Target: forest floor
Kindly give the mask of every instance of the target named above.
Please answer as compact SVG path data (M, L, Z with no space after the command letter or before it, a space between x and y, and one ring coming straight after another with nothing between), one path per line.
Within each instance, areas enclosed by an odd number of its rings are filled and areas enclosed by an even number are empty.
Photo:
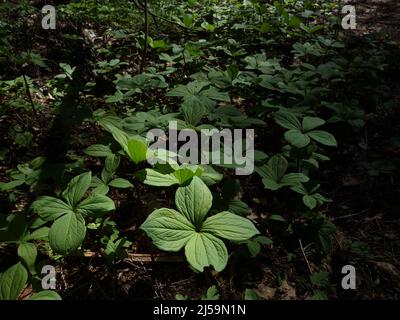
M380 32L388 36L388 38L394 41L400 41L400 2L396 0L346 0L345 3L355 5L356 9L357 23L358 23L357 32L364 34L372 32Z
M141 262L139 258L142 251L136 252L136 242L130 249L138 255L136 260L124 259L111 266L92 256L71 258L57 265L61 278L58 288L64 299L174 299L177 293L193 297L200 297L208 287L217 284L222 299L242 299L244 288L253 288L262 299L309 299L310 268L314 273L326 269L332 276L330 282L337 291L329 297L340 299L400 299L400 201L400 184L386 173L399 170L395 163L400 164L400 141L394 141L392 137L400 137L400 83L398 74L394 71L386 76L393 80L391 87L391 97L386 97L396 104L389 112L377 110L360 136L346 128L336 138L341 144L339 149L322 171L321 183L324 187L324 194L333 200L324 213L336 224L335 249L332 255L314 261L303 259L301 246L294 253L297 258L285 251L280 244L272 246L260 254L257 260L240 261L240 255L231 257L235 270L228 268L219 275L212 273L196 274L180 259L149 263L147 255ZM345 35L355 48L370 34L378 32L382 42L391 41L400 42L400 2L396 0L351 0L346 2L357 6L357 30ZM172 197L162 191L150 192L145 188L137 187L132 196L137 202L119 198L119 194L112 194L113 198L126 203L118 213L123 232L130 234L137 231L138 222L150 211ZM242 179L243 199L253 208L258 208L264 190L257 176ZM346 264L355 265L357 272L357 290L341 290L341 267ZM150 260L154 258L149 240L141 239L143 248L149 249ZM141 213L127 222L124 217L127 210ZM46 115L42 113L40 121L47 124ZM400 57L398 50L393 49L392 56ZM353 244L350 251L346 248L349 241Z
M323 174L328 185L331 181L330 190L325 190L334 203L326 209L326 213L334 222L337 228L335 253L330 257L321 261L319 265L310 264L312 271L328 270L336 276L330 280L336 288L340 287L342 265L351 263L357 269L357 290L338 290L336 297L340 299L400 299L400 205L398 201L400 186L394 183L385 175L369 176L368 171L376 164L388 163L400 157L400 143L396 149L390 143L392 138L400 133L400 115L398 111L389 115L383 115L366 128L363 137L347 138L344 145ZM152 298L173 299L177 293L198 298L202 293L201 288L215 284L205 276L195 275L187 268L178 262L159 262L150 264L146 263L124 261L114 266L112 271L92 263L80 265L77 259L75 270L71 272L71 261L65 274L64 298L68 299L77 296L90 299L108 298L109 292L135 299ZM262 256L255 265L243 266L243 274L226 271L217 279L221 296L225 299L242 299L238 284L254 288L259 296L264 299L307 299L306 288L308 277L306 261L293 261L277 246ZM350 35L355 44L370 33L380 33L383 41L400 41L400 2L393 0L370 0L366 1L346 1L350 4L356 4L358 29ZM262 196L257 189L257 183L251 180L244 183L245 187L244 196L249 203ZM395 101L399 101L400 83L394 82L392 89ZM342 249L349 240L355 245L350 253ZM284 269L286 274L284 279L280 278Z

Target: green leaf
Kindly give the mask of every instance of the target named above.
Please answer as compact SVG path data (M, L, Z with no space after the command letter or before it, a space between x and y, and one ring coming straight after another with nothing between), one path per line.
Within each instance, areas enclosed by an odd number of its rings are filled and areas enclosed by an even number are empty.
M116 188L130 188L134 186L127 180L122 178L117 178L111 181L110 180L109 186Z
M33 274L35 269L34 266L36 260L37 254L37 249L34 243L22 242L18 247L18 248L17 252L19 257L23 260L29 271L31 271Z
M102 184L97 186L92 192L92 194L106 195L109 191L109 186L103 183Z
M292 186L300 183L304 183L309 181L309 178L305 175L302 173L291 173L287 174L281 179L280 184L288 186Z
M325 122L323 119L315 117L304 117L302 122L302 126L303 132L307 132L321 126L325 124Z
M139 227L146 232L148 236L152 239L155 246L162 250L177 252L187 243L195 231L195 229L191 222L186 219L182 214L174 210L165 208L157 209L147 217L146 221Z
M209 287L205 295L202 296L202 300L219 300L220 295L218 294L218 290L216 286L215 285L210 287Z
M99 144L94 144L96 145L92 145L87 148L86 147L85 153L90 156L97 157L106 157L111 154L112 154L112 152L109 146L107 146Z
M105 162L105 169L110 173L115 173L120 163L120 157L114 154L111 154L107 156Z
M202 94L206 96L211 99L218 101L226 102L230 102L230 98L228 93L226 92L222 92L218 91L215 87L210 87L209 89L202 91Z
M266 178L265 177L262 181L264 185L265 188L270 190L275 191L279 189L283 186L270 179Z
M286 220L283 216L275 214L276 215L272 215L270 216L270 220L278 221L282 222L286 222Z
M137 164L147 159L147 153L148 149L147 144L143 141L136 139L132 139L128 141L128 149L129 153L128 153L131 160L136 164Z
M86 172L75 177L70 181L62 195L73 208L81 199L89 188L91 183L91 172Z
M74 209L70 205L59 199L52 197L47 196L43 196L38 198L32 203L31 208L34 212L38 214L41 218L47 221L52 221L67 213L72 211Z
M115 210L115 205L112 199L104 195L98 194L94 194L81 202L76 208L76 211L80 213L85 215L88 214L103 214L110 211Z
M173 175L178 179L180 185L183 185L195 176L197 176L201 175L202 171L202 168L197 166L191 166L187 167L184 167L175 171L174 171Z
M251 240L250 240L246 242L247 247L252 257L253 257L257 256L260 252L261 250L261 246L258 242Z
M195 176L189 185L184 187L179 187L176 192L175 199L176 205L179 211L194 225L199 228L200 228L205 217L210 209L212 205L212 194L208 188L201 179Z
M204 165L206 166L202 166L203 170L203 172L200 177L208 186L215 184L222 180L223 176L223 175L216 170L211 166L209 165Z
M267 175L263 177L276 181L274 182L279 182L284 175L288 167L288 163L286 159L286 158L279 154L272 156L268 161L268 166Z
M244 241L251 238L259 233L259 232L254 225L251 220L234 214L226 211L217 214L206 219L206 220L203 224L201 231L202 232L210 233L214 235L228 240L235 241Z
M293 113L279 111L274 114L274 119L278 124L287 129L294 129L301 130L302 128L300 121L298 120L296 116L292 114Z
M300 131L296 129L294 129L286 132L285 132L284 136L286 141L290 143L292 145L298 148L302 148L306 146L310 143L310 139L308 135L304 134Z
M9 182L1 184L0 186L0 190L5 191L10 191L21 185L25 183L25 180L14 180Z
M199 122L207 113L208 112L206 107L202 105L196 104L194 104L192 100L188 100L183 103L181 109L183 115L186 122L193 125L197 125Z
M153 169L145 169L136 173L136 176L139 180L148 185L155 186L161 186L168 187L177 184L179 184L179 180L172 174L165 174Z
M60 296L59 296L57 292L49 290L45 290L37 293L32 294L29 298L28 300L62 300Z
M309 137L318 142L324 145L329 146L337 146L337 143L335 137L331 134L325 131L315 130L307 133Z
M190 27L193 23L193 16L190 14L185 14L183 18L183 23L184 23L186 27Z
M26 284L28 277L28 273L24 266L19 262L5 271L0 278L0 300L17 300L21 292L24 288Z
M38 240L44 240L48 238L49 227L43 227L34 231L30 234L23 238L23 241Z
M81 214L77 213L70 212L55 221L51 227L49 233L49 240L51 248L57 252L64 254L69 253L76 250L82 243L86 235L86 231L85 222Z
M238 199L230 199L228 205L228 211L240 216L246 216L249 210L249 206L244 202Z
M221 240L210 234L206 233L194 233L191 237L187 243L185 247L185 255L190 265L195 269L201 272L205 269L203 268L212 265L216 271L221 272L226 266L228 258L227 250L225 245Z
M304 195L302 199L304 204L311 210L313 210L317 205L317 200L313 197L308 195Z
M247 300L260 300L260 299L257 294L253 289L250 289L246 288L245 291L244 299Z
M114 174L114 173L115 172L109 171L105 168L104 168L101 173L101 179L104 184L107 185L110 180ZM92 186L93 182L93 180L91 184Z

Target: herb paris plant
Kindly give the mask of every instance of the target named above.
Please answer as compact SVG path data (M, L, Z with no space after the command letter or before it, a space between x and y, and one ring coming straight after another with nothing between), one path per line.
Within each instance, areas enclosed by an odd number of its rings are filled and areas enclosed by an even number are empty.
M260 233L249 219L247 219L226 211L221 212L206 219L207 214L212 205L212 195L210 191L204 183L199 177L194 176L189 185L183 187L179 187L175 196L175 201L179 212L172 209L164 208L158 209L151 213L141 227L152 239L154 244L161 250L177 252L185 246L185 255L190 265L195 269L201 272L206 267L212 265L218 273L226 267L228 257L227 249L221 238L233 241L245 241Z

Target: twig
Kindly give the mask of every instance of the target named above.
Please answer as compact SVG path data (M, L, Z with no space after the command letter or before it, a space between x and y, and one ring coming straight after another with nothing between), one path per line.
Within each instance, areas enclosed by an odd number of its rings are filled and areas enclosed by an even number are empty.
M336 221L336 220L348 218L360 215L368 211L369 211L369 209L365 209L357 213L345 215L343 216L332 218L331 217L331 221Z
M304 249L301 239L299 237L299 242L300 248L302 252L302 254L307 265L308 269L311 275L313 273L310 265L306 255Z
M144 0L144 26L145 40L143 52L142 59L140 66L140 73L142 73L144 69L147 57L147 50L148 42L147 44L148 34L148 1L146 0Z
M128 253L128 258L124 259L125 260L132 262L145 262L149 263L154 262L183 262L183 257L181 256L165 254L144 254ZM97 258L102 256L101 253L97 252L90 251L86 251L82 254L87 258Z

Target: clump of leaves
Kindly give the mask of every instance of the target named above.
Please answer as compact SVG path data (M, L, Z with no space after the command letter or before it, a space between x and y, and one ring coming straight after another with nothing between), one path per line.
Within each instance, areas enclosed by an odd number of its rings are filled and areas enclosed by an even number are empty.
M210 217L206 218L208 212L212 205L212 195L210 191L201 179L195 176L188 186L179 187L175 196L175 201L178 211L166 208L157 209L148 217L141 227L148 235L152 239L155 246L162 250L176 252L184 248L186 258L190 265L196 270L202 272L204 268L211 265L219 272L225 268L228 260L228 254L227 249L224 243L220 238L238 242L247 240L260 233L250 220L226 211L218 213Z
M94 194L83 200L82 199L90 186L92 178L91 172L87 172L73 178L62 193L62 199L46 196L39 197L31 206L32 210L38 214L44 221L54 221L49 231L49 240L51 248L57 252L66 254L76 250L83 242L86 234L85 216L97 217L115 209L114 201L106 196L101 194Z
M278 124L287 129L289 129L284 136L286 141L292 145L298 148L303 148L310 144L311 139L323 145L328 146L338 146L335 137L331 134L325 131L315 129L325 124L325 122L323 119L315 117L304 117L301 124L295 115L289 112L283 112L281 111L274 114L274 119Z

